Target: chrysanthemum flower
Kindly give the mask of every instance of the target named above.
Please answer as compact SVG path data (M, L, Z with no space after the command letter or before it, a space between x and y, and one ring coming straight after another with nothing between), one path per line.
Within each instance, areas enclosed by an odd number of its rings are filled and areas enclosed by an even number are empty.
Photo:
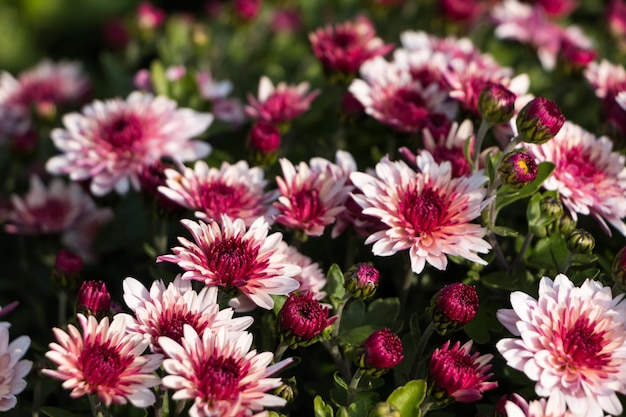
M538 162L549 161L557 166L542 186L548 190L558 190L564 204L569 210L572 217L576 220L578 214L591 215L598 221L607 234L611 234L607 221L626 237L626 225L621 219L626 217L626 172L624 156L612 151L612 141L604 136L599 138L567 120L557 135L547 143L540 145L528 145L527 150Z
M213 116L207 113L199 113L190 109L179 109L176 102L163 96L154 97L148 93L132 92L125 101L119 98L103 101L96 101L84 107L81 113L66 114L63 118L64 128L54 129L51 134L53 142L62 153L49 159L47 163L47 171L56 174L68 174L73 181L91 180L90 187L92 193L101 196L113 190L120 194L127 193L131 185L136 189L141 188L138 175L142 167L153 165L165 157L178 161L187 161L202 158L209 154L211 148L206 142L189 140L204 132L212 122Z
M536 381L535 390L539 396L548 397L548 415L562 415L567 408L578 416L599 417L604 415L603 411L615 415L621 414L622 406L615 392L626 392L626 330L626 303L621 295L613 298L610 287L604 287L598 282L587 279L580 287L575 287L566 275L560 274L553 280L547 277L541 278L537 300L519 290L511 294L512 309L500 309L497 314L499 321L516 337L501 339L495 346L511 367L525 373L531 380Z
M362 15L353 20L319 29L308 35L313 51L320 61L325 69L331 72L335 71L344 74L356 74L363 63L367 60L377 56L383 56L392 49L393 45L384 43L382 39L376 36L375 29L371 21Z
M549 402L544 398L528 402L520 396L516 396L515 401L507 401L504 405L504 410L506 414L506 417L572 417L581 416L581 414L574 413L569 410L561 411L556 411L549 406ZM609 417L608 415L604 417Z
M62 236L63 243L83 257L91 256L90 245L102 225L113 219L113 212L108 208L98 208L90 196L76 183L71 183L67 185L59 178L53 178L47 188L38 177L32 176L30 180L30 188L27 194L22 197L15 195L11 197L12 206L8 213L5 229L8 233L34 235L57 234Z
M469 162L464 153L464 148L468 140L473 144L475 137L471 120L467 119L461 123L453 122L447 134L436 137L428 128L424 129L422 133L423 137L424 149L430 152L437 163L441 164L446 161L450 162L452 166L452 177L459 177L470 173L470 167ZM411 154L413 159L409 163L415 163L415 155Z
M470 340L461 346L457 341L451 348L449 339L440 349L435 349L430 360L429 371L427 382L430 394L440 406L453 401L464 402L474 402L480 400L483 392L497 387L497 382L487 380L494 374L487 374L491 368L490 362L494 355L488 354L480 356L479 352L470 353L474 341Z
M249 106L245 106L245 111L248 116L252 118L275 124L280 124L288 122L292 120L309 109L311 103L319 93L318 89L309 93L310 86L307 82L303 82L296 86L292 86L282 82L275 87L267 76L263 76L260 80L258 91L258 99L248 93L248 98Z
M619 105L616 99L619 93L626 90L626 68L622 65L612 63L604 59L600 63L591 62L584 72L586 79L594 89L597 96L603 100L604 108L607 120L618 128L622 132L626 132L626 110Z
M159 256L156 261L177 263L185 271L181 279L202 281L209 286L218 286L230 290L239 290L243 296L254 304L265 309L271 309L274 303L270 295L286 295L298 288L300 283L292 277L301 271L300 267L290 262L280 247L282 240L282 233L274 233L268 236L269 226L261 216L247 229L243 219L233 219L223 214L221 221L208 224L201 221L197 223L186 219L180 222L193 234L193 242L181 237L177 238L182 245L173 249L174 254ZM246 301L240 297L240 302Z
M131 277L126 278L123 282L124 300L127 306L133 311L136 321L129 325L128 332L132 334L139 334L148 339L152 350L156 352L161 352L158 342L159 336L166 336L180 344L183 334L183 328L185 324L190 325L201 337L205 330L225 326L232 330L244 330L252 324L252 317L245 317L233 318L233 310L229 308L221 310L217 303L218 287L205 287L199 292L194 291L190 281L184 280L178 275L173 282L166 286L162 280L155 280L148 291L139 281Z
M273 374L289 363L289 359L270 366L273 356L270 352L259 353L255 350L250 350L253 340L252 335L246 332L230 335L224 326L215 331L207 331L200 337L190 325L184 325L184 335L180 344L167 337L159 337L159 342L168 357L163 364L165 370L168 374L163 379L163 386L177 391L172 395L172 400L193 400L189 413L190 417L206 417L210 416L233 417L251 416L268 407L282 407L287 401L266 392L281 385L281 378L269 378Z
M0 75L0 102L24 108L35 107L65 105L69 103L78 102L83 99L89 87L89 82L83 73L82 66L77 62L62 61L57 63L47 59L42 61L33 68L19 74L17 79L5 72Z
M122 314L116 315L110 324L107 316L99 322L94 316L86 317L79 313L77 317L83 334L74 326L70 324L67 332L55 327L53 331L58 343L50 343L46 357L58 365L57 370L43 369L43 373L54 378L63 380L63 388L71 390L70 397L75 398L95 393L107 406L113 403L124 404L128 401L136 407L146 407L154 403L155 396L151 388L160 384L160 378L153 373L161 364L162 357L158 354L141 355L150 343L141 337L129 335L126 331L131 316Z
M207 222L220 221L220 215L225 214L232 218L242 218L246 226L250 226L258 217L263 216L270 222L274 210L271 203L277 196L277 191L265 192L267 181L261 168L257 167L250 168L245 160L232 165L227 162L223 162L220 168L209 167L206 162L200 160L195 163L194 168L181 167L182 172L172 169L165 169L166 181L166 186L160 186L158 191L168 198L182 206L195 211L195 216Z
M448 99L448 91L441 90L436 83L425 85L413 79L410 72L406 69L386 61L380 56L367 61L361 66L360 75L363 79L355 79L350 85L349 90L364 107L366 113L386 125L399 132L414 133L422 129L425 125L427 119L434 114L445 114L449 119L453 117L456 111L456 104Z
M388 328L384 328L375 331L368 336L359 346L357 355L355 360L359 368L365 370L370 374L376 376L380 376L385 373L390 369L395 367L404 359L403 352L403 346L400 337L394 333Z
M447 255L460 256L477 263L486 264L476 253L487 253L491 247L483 238L486 232L485 228L470 222L479 216L485 205L486 190L483 185L487 179L481 172L465 177L453 178L451 165L447 163L437 164L429 152L423 151L417 158L418 174L402 161L392 162L386 156L376 165L376 176L358 172L351 174L351 181L364 193L352 196L363 209L363 213L379 219L387 227L371 235L366 239L365 244L373 243L372 252L378 256L389 256L403 250L409 250L412 270L416 273L422 272L426 262L438 269L443 270L447 267Z
M329 161L322 162L320 158L314 158L309 165L302 161L296 168L287 158L281 158L279 162L282 169L283 177L276 177L277 184L281 194L274 204L280 213L275 217L277 222L291 228L302 230L306 234L310 236L322 236L325 227L335 222L337 215L345 209L344 203L353 187L346 184L348 177L344 174L342 169Z
M0 412L5 412L15 407L17 403L16 395L20 393L25 389L27 384L24 379L30 371L32 367L32 361L21 359L25 354L30 345L30 338L27 336L21 336L9 343L9 330L10 324L6 322L0 322Z
M277 320L281 337L281 341L287 342L291 347L306 346L314 342L319 335L336 321L338 317L336 316L329 317L330 309L319 301L313 298L313 294L309 292L305 294L292 294L288 297L277 316Z

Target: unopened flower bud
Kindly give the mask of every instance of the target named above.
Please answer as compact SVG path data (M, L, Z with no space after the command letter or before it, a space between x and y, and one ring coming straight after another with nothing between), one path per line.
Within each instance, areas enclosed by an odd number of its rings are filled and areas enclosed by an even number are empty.
M474 318L479 308L479 299L475 287L461 283L454 283L444 287L433 296L427 311L438 333L443 335L460 329Z
M369 413L367 417L401 417L401 412L397 408L390 404L386 402L380 402L375 404Z
M391 332L389 328L385 328L374 332L360 345L355 361L358 367L365 370L369 374L376 377L380 376L392 368L398 365L403 359L402 353L403 349L402 343L399 337L395 334Z
M556 219L560 218L563 214L563 205L560 199L552 196L546 196L541 199L540 203L540 207L541 213L549 218Z
M562 215L557 222L558 230L561 234L566 235L576 227L577 223L572 217L569 212L565 210Z
M617 254L614 259L612 267L613 279L615 282L623 287L626 287L626 247L623 247Z
M298 396L298 392L297 385L295 377L288 378L282 378L282 384L274 390L273 394L286 400L288 404L294 401L294 399Z
M275 125L261 121L254 124L250 132L248 145L253 155L253 159L260 163L270 164L276 161L281 144L281 135L279 130Z
M590 254L595 246L595 240L593 236L587 231L583 229L577 228L579 229L574 229L569 232L566 237L566 242L568 250L573 253L578 254Z
M290 347L295 348L298 346L306 346L314 343L319 335L337 319L338 316L328 317L329 312L329 308L323 306L318 300L312 299L314 293L310 292L304 295L291 294L283 306L278 315L278 323L281 335L281 340L287 343Z
M64 290L75 290L81 280L81 274L83 267L83 261L81 256L68 250L63 249L56 254L55 263L51 276L53 284L58 288Z
M111 305L111 297L103 281L86 281L82 283L77 295L77 313L81 313L85 315L93 315L99 320L106 316L110 313Z
M516 97L515 94L501 84L489 83L482 90L479 96L477 106L478 110L484 119L490 123L497 124L508 122L512 118L515 109L514 106Z
M524 106L517 116L516 124L519 135L524 142L536 144L542 144L550 140L559 132L565 121L565 117L554 102L543 97L537 97Z
M351 267L344 275L345 283L345 287L355 298L366 299L374 295L378 287L379 277L379 271L374 266L369 263L358 263Z
M520 189L535 180L537 173L537 165L532 156L524 152L511 152L503 157L498 168L498 172L503 183L515 189Z

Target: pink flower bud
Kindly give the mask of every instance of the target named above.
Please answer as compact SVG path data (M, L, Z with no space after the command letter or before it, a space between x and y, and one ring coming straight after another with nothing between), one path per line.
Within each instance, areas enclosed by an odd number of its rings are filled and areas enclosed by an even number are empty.
M532 156L524 152L511 152L503 157L498 168L499 175L503 183L515 189L520 189L533 181L537 175L537 165Z
M365 299L374 295L378 287L379 275L379 271L372 265L368 263L358 263L353 266L344 274L345 284L345 288L356 298Z
M518 133L524 142L536 144L542 144L550 140L559 132L565 121L565 117L554 102L543 97L537 97L524 106L517 116L516 123Z
M332 325L338 316L328 317L329 309L313 298L313 293L310 292L304 295L291 294L278 314L278 323L281 330L281 339L294 348L298 346L306 346L316 341L316 338L321 334L323 330Z
M436 293L431 300L430 306L427 310L436 329L439 334L443 335L460 329L474 318L479 308L479 299L475 287L461 283L454 283L446 286Z
M491 123L496 124L504 123L510 120L514 113L514 109L516 95L501 84L488 83L482 90L479 96L477 106L478 110L485 120Z
M82 283L77 295L77 312L86 315L92 315L99 319L100 319L109 314L111 306L111 297L103 281L86 281Z
M374 332L361 344L356 358L356 362L360 369L364 369L369 373L375 376L379 376L400 363L403 359L403 347L400 338L395 334L391 332L389 328L385 328Z

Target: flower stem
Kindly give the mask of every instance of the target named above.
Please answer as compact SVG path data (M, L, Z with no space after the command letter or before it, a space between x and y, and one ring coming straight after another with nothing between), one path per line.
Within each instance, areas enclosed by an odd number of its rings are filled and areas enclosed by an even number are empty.
M565 274L567 271L575 255L574 253L570 252L567 257L560 269L560 273L561 273Z
M68 294L66 290L60 289L58 292L58 297L59 301L58 306L58 325L62 327L66 324L67 318L67 310Z
M357 369L351 380L348 388L347 397L347 406L355 402L358 385L362 377L366 373L361 369Z
M420 413L419 412L420 417L423 417L431 408L433 404L431 401L425 400L427 401L422 402L419 407Z
M511 264L511 269L517 265L522 262L524 256L529 247L531 242L534 237L534 234L530 231L528 231L525 237L525 239L521 248L512 265Z
M157 417L162 417L164 416L165 406L165 400L167 393L167 389L161 386L158 389L154 406L154 416Z
M410 375L411 379L417 379L417 375L421 372L419 364L423 361L421 360L428 342L435 330L435 325L431 321L424 331L419 341L415 351L415 355L413 361L409 375Z
M274 361L275 363L279 362L289 346L288 344L283 341L281 341L277 348L275 353L274 356Z
M351 378L350 367L342 355L337 342L332 343L327 340L322 340L321 342L331 356L343 379L346 380Z
M476 172L479 168L479 159L480 153L485 136L490 127L490 123L483 118L481 122L475 139L473 153L472 172Z
M109 413L107 407L103 405L101 399L97 395L91 394L89 398L90 405L93 417L109 417Z

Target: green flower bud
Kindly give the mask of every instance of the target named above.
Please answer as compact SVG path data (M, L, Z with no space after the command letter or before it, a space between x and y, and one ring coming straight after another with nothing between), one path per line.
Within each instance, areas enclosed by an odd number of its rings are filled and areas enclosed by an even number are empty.
M552 196L546 196L541 199L540 204L540 209L542 214L547 217L555 219L560 218L563 214L563 205L560 199Z
M479 112L485 120L494 124L498 124L507 122L512 118L515 109L514 106L516 97L515 94L501 84L488 83L482 90L479 96L477 106Z
M595 240L593 236L588 231L578 228L580 229L574 229L567 234L566 239L567 248L573 253L578 254L590 254L595 246Z
M282 398L286 400L288 404L294 401L294 399L298 396L298 392L297 385L295 377L288 378L282 378L282 385L278 387L274 390L274 395Z
M614 259L612 267L613 276L613 280L622 287L626 287L626 247L623 247L617 254Z
M524 106L517 116L516 123L518 133L522 141L535 144L542 144L550 140L559 132L565 121L565 117L554 102L543 97L537 97Z
M371 263L358 263L351 267L344 275L344 287L351 293L353 297L361 299L366 299L374 295L378 287L379 277L379 272Z
M397 408L390 404L386 402L378 402L372 409L368 415L368 417L401 417L401 413Z

